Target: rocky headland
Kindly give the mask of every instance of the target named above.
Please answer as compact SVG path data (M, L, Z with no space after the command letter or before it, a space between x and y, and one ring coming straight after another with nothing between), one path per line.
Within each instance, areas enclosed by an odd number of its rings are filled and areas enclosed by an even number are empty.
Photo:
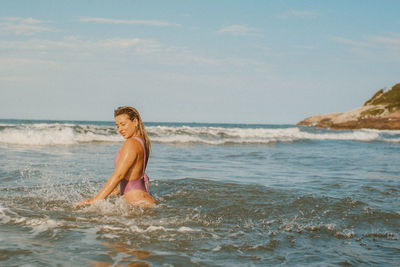
M359 129L364 128L386 130L400 130L400 82L388 90L382 89L378 91L362 106L346 112L333 113L322 115L315 115L307 118L296 124L298 125L309 126L313 126L321 128L342 129Z

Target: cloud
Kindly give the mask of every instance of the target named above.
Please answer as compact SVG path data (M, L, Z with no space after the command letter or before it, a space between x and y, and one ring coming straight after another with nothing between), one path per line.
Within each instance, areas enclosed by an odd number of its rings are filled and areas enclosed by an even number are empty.
M369 40L377 44L388 46L395 48L400 49L400 37L398 34L397 36L389 37L382 37L380 36L370 37Z
M18 35L24 35L31 36L43 32L54 32L59 30L52 27L46 26L47 22L31 18L11 17L4 17L0 19L0 32L12 33Z
M24 58L20 56L16 57L9 57L5 55L0 57L0 82L10 82L14 83L23 82L29 82L35 79L36 74L44 70L44 72L49 70L58 68L57 62L51 60L47 60L38 58L30 58L28 57Z
M57 49L65 49L91 50L108 49L126 49L135 48L137 52L144 53L148 53L158 51L161 49L161 44L157 42L152 40L148 40L137 38L115 38L99 40L83 40L73 37L67 37L62 40L58 41L34 39L22 41L0 41L0 49L15 49L33 51L31 50L47 51Z
M317 18L321 15L320 14L314 11L310 10L288 10L277 15L278 18L285 19L293 18L308 19L312 19Z
M193 51L187 50L189 51L177 51L166 53L164 53L165 59L169 59L170 63L177 65L188 65L193 64L219 68L223 66L228 66L238 68L238 69L243 68L253 67L258 69L262 69L265 64L261 62L254 60L244 58L228 57L220 58L214 57L210 57L199 52Z
M9 57L0 57L0 66L6 66L17 65L21 66L28 65L35 65L40 64L44 65L55 66L56 64L56 62L54 61L38 59L27 58Z
M224 27L217 31L217 33L222 34L228 34L236 36L260 36L260 30L259 30L255 28L250 28L244 25L232 25L230 26Z
M356 47L371 47L372 45L373 44L363 41L365 42L360 41L356 41L351 39L340 37L332 37L332 40L335 42L351 46Z
M156 20L131 20L111 19L107 18L91 17L87 17L85 18L80 18L79 21L82 22L88 22L106 24L118 24L139 25L154 26L161 27L178 27L181 25L179 24L162 21Z
M367 55L371 57L377 56L388 59L393 60L400 60L400 34L393 34L390 36L371 36L365 37L361 40L356 40L340 37L332 37L333 41L338 43L343 44L349 47L354 51Z
M318 46L316 45L293 45L294 48L302 50L314 50L318 48Z
M363 41L358 41L346 38L340 37L332 37L332 40L338 43L339 43L354 47L363 47L376 48L383 47L396 49L400 49L400 35L398 34L391 34L393 35L389 37L379 36L373 36L365 37Z
M57 40L33 39L21 41L0 41L0 52L6 50L9 56L30 58L28 60L44 60L54 62L83 62L80 63L96 61L100 58L107 61L133 62L133 58L158 66L171 66L188 68L184 66L197 66L208 70L217 68L220 71L226 68L233 70L247 70L251 69L257 72L268 72L268 67L264 62L245 58L233 57L213 57L203 53L202 51L195 51L186 47L179 47L167 46L157 41L137 38L115 38L96 40L85 40L74 37L68 37L61 40Z

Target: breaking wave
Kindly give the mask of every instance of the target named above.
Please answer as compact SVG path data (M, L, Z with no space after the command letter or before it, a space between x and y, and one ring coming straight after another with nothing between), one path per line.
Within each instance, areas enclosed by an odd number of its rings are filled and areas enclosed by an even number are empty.
M345 140L367 142L375 141L400 143L400 131L381 131L364 129L360 130L344 131L309 128L304 127L272 125L258 126L244 125L236 126L216 125L193 126L170 124L172 125L150 125L146 127L151 141L159 143L174 144L186 144L195 143L213 145L242 144L268 144L280 142L292 142L310 140ZM6 144L29 145L72 145L81 143L104 142L119 142L124 141L110 122L108 125L100 124L56 123L12 123L8 124L0 124L0 143Z

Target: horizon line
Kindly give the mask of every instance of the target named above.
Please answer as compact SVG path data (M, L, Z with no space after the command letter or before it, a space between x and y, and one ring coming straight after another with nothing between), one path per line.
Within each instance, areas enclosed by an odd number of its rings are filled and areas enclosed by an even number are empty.
M170 123L191 124L231 124L236 125L234 124L241 125L296 125L296 123L274 123L258 122L260 123L254 122L245 122L247 123L241 122L199 122L191 121L193 122L187 121L143 121L143 123ZM7 118L0 118L0 121L8 120L21 121L45 121L54 122L58 121L65 122L106 122L113 123L113 121L111 120L91 120L77 119L79 120L73 119L29 119Z

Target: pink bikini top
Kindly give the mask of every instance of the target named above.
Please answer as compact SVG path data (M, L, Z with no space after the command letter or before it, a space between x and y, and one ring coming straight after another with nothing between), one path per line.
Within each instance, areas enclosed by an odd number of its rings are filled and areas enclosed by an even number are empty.
M123 195L128 192L132 190L137 189L144 191L150 194L149 183L149 179L146 173L145 174L146 162L146 150L143 142L141 138L137 137L131 137L136 140L139 141L143 148L144 153L143 166L143 170L141 178L133 180L130 180L122 179L120 183L120 189L121 195ZM116 166L120 156L120 150L118 150L114 158L114 165Z

